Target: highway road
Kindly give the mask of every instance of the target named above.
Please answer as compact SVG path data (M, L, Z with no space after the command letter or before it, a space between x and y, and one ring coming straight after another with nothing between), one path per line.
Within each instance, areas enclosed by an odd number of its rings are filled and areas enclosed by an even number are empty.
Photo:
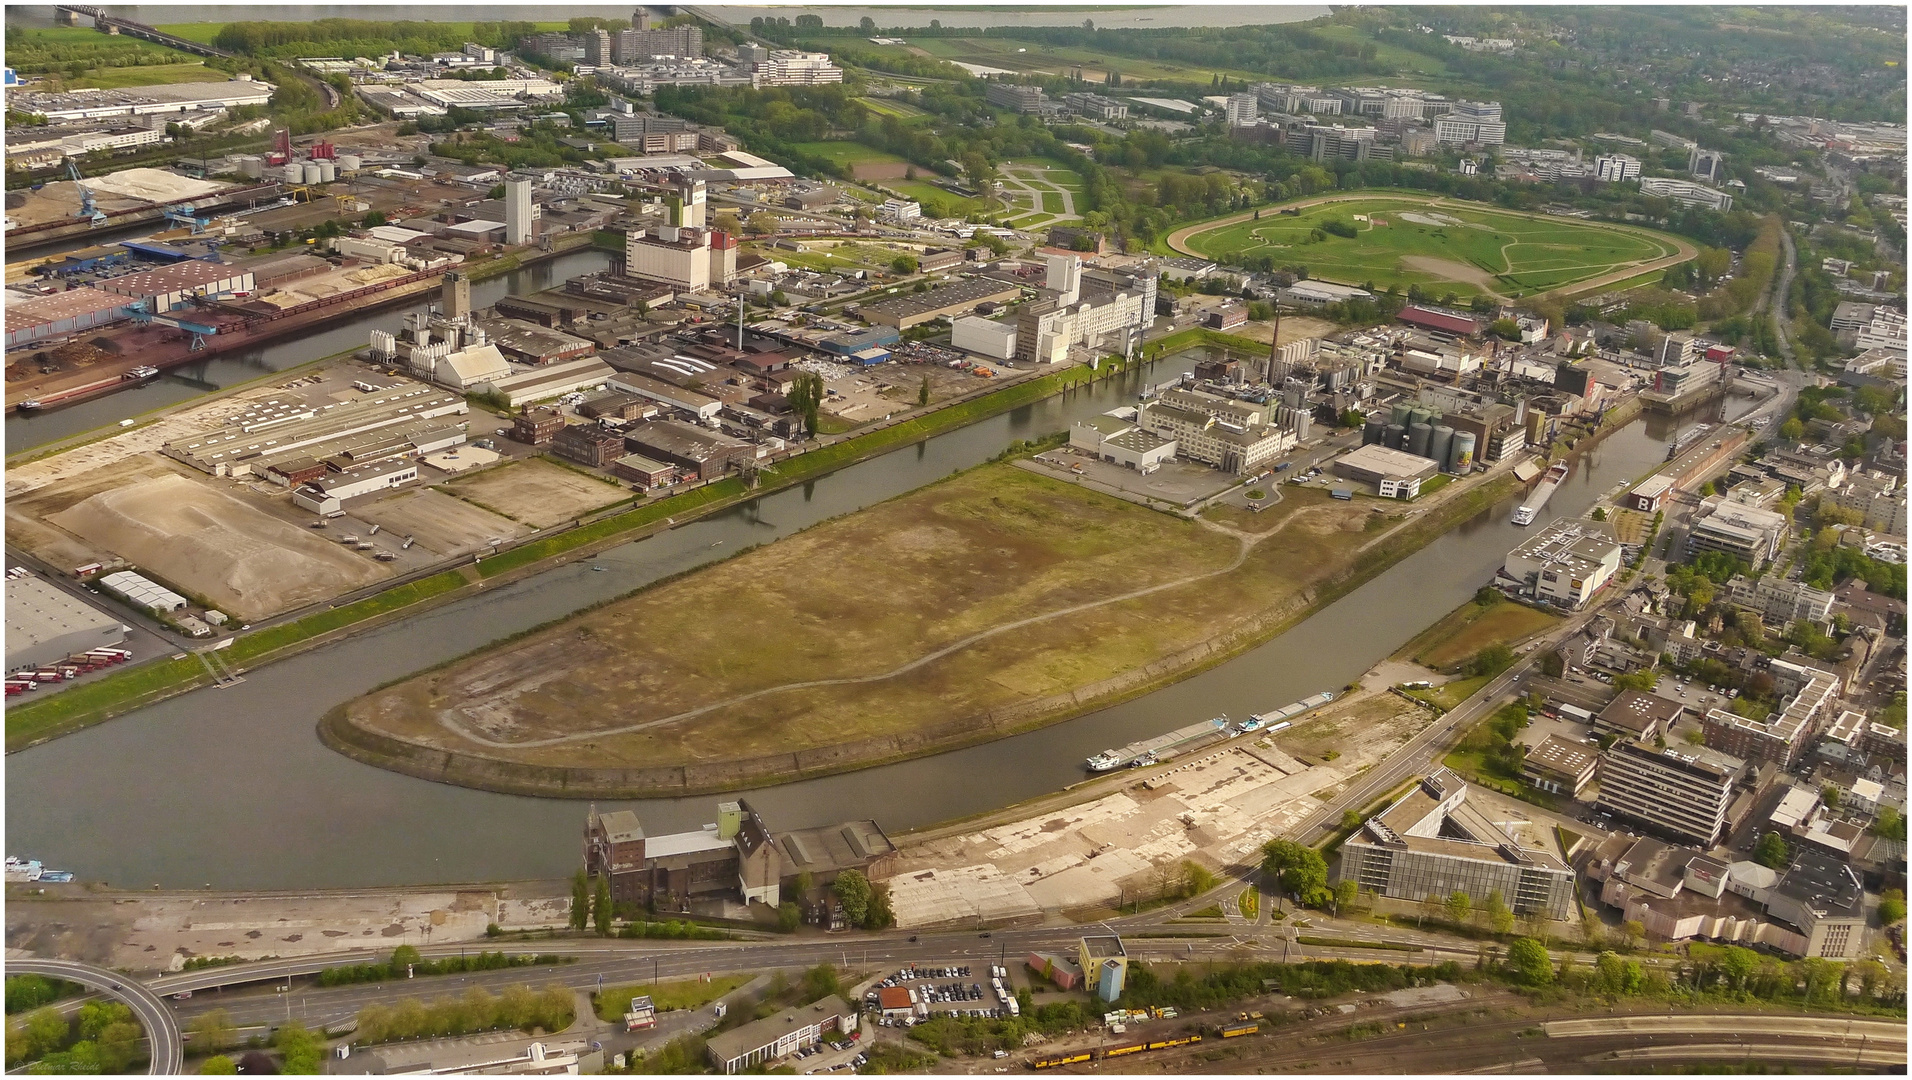
M144 1026L150 1049L149 1075L173 1075L183 1072L183 1043L180 1029L168 1004L140 982L110 970L70 961L23 958L5 961L7 975L39 974L80 984L97 990L129 1006Z

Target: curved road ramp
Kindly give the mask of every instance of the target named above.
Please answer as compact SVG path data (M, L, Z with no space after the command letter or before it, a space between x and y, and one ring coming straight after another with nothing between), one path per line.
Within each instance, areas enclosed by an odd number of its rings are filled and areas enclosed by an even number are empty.
M84 964L67 961L32 959L7 959L5 968L8 975L38 974L84 985L114 998L131 1008L144 1027L150 1048L148 1075L175 1075L183 1072L184 1056L182 1035L172 1012L162 999L141 983L117 972Z

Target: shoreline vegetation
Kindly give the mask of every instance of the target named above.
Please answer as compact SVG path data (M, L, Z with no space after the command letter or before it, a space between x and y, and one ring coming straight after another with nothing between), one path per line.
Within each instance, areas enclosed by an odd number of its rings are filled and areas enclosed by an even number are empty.
M754 491L738 476L639 505L549 537L536 539L471 565L445 570L354 601L239 636L216 657L236 675L329 643L348 632L367 629L470 596L486 585L510 581L699 519L746 500L793 487L855 464L1069 390L1132 370L1132 365L1103 364L1099 371L1077 366L993 390L799 455L762 472ZM213 674L195 654L144 664L42 699L10 705L6 714L6 751L10 754L216 682ZM1241 348L1262 348L1255 342L1207 331L1180 333L1152 344L1152 356L1206 342Z

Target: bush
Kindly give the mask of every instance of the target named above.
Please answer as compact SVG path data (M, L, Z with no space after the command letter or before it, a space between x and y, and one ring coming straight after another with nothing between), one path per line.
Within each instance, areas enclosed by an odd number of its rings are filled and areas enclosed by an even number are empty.
M1334 219L1322 223L1320 229L1326 233L1345 238L1354 238L1359 234L1356 226L1351 222L1339 219Z
M412 1038L454 1036L496 1029L555 1032L568 1027L574 1020L575 994L568 988L555 983L537 992L526 986L512 986L498 996L474 986L458 996L441 998L427 1004L417 998L404 998L392 1006L372 1005L359 1012L356 1040L363 1045Z

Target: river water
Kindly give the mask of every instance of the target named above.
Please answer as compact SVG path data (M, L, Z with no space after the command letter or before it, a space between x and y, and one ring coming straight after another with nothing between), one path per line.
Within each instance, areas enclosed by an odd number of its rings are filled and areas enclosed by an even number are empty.
M656 579L891 497L987 459L1013 440L1062 429L1072 420L1130 401L1143 381L1177 373L1187 362L1173 359L1113 381L1061 395L606 553L591 564L573 564L255 671L236 687L199 690L7 758L8 850L98 880L139 887L315 888L560 877L574 869L584 807L580 802L492 794L414 779L350 761L320 746L313 725L326 709L385 683ZM755 791L748 796L777 828L809 827L851 817L872 817L892 832L992 810L1079 781L1086 755L1222 712L1241 717L1348 682L1470 595L1526 532L1508 524L1511 496L1283 635L1221 666L1144 697L1029 734L914 761ZM1636 422L1591 452L1553 498L1549 515L1577 515L1609 487L1638 476L1663 458L1666 431ZM716 796L628 803L654 835L712 821Z
M49 442L80 434L290 368L327 355L366 346L371 329L397 331L406 315L438 301L435 289L406 304L385 308L315 332L173 368L150 383L41 413L8 414L5 424L6 451L10 455ZM586 249L564 255L472 286L474 306L487 307L507 295L521 295L544 290L575 276L600 271L610 266L610 254Z

